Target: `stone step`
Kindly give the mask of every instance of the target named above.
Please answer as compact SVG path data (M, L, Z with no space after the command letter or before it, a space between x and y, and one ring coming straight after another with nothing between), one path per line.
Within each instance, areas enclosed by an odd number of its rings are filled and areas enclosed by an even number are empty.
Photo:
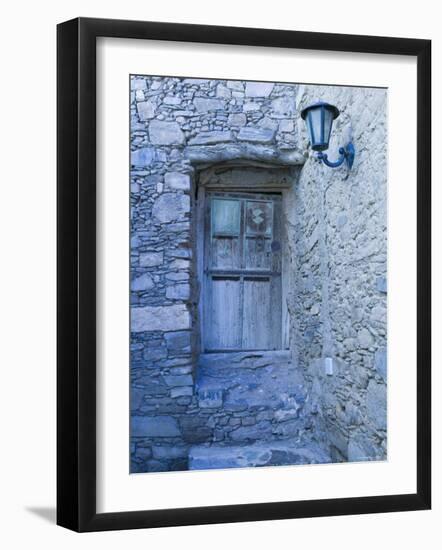
M199 358L199 366L203 369L210 369L215 367L219 370L242 367L243 368L257 369L272 365L287 364L291 362L291 352L288 350L275 350L273 351L249 351L225 353L209 353L201 354Z
M226 410L265 409L277 410L298 408L302 405L305 394L302 378L295 363L291 359L291 351L276 351L202 354L200 358L199 365L197 370L196 391L203 406L225 408Z
M189 451L189 470L198 470L273 466L292 465L320 464L331 463L331 457L315 443L301 444L289 440L257 443L249 445L228 446L216 444L207 444L192 446Z

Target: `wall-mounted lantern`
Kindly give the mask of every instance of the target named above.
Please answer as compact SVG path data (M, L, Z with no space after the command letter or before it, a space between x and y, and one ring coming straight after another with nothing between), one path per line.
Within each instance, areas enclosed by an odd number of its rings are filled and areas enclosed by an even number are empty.
M351 141L345 146L339 148L340 158L336 161L329 161L327 154L322 152L328 149L333 120L339 116L340 112L336 106L323 102L318 102L304 108L301 112L301 117L305 120L309 134L312 149L317 152L317 158L326 165L332 168L339 167L345 161L350 170L354 162L355 150L354 146Z

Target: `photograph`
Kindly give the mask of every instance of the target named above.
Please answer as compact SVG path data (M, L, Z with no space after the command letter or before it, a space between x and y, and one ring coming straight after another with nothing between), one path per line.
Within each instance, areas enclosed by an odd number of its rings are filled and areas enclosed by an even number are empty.
M387 398L387 282L388 88L316 83L277 82L135 74L129 75L130 163L127 191L130 196L130 291L130 474L141 473L388 461Z
M145 546L150 550L268 550L281 545L312 550L341 550L344 542L358 550L434 549L441 537L442 505L438 464L442 462L442 400L436 399L442 383L442 295L436 282L442 279L442 217L436 214L442 199L442 163L431 161L442 142L439 124L442 90L442 32L430 1L397 5L375 0L365 9L333 5L324 0L305 6L278 0L269 5L225 0L220 5L201 1L135 2L89 1L33 2L4 3L2 107L2 301L3 321L1 418L5 451L1 455L2 548L68 550Z

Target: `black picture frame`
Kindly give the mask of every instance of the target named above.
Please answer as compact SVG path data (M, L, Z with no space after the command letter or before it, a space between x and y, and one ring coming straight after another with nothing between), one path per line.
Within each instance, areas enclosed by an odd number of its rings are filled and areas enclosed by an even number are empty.
M431 503L431 260L430 256L431 236L431 40L330 34L277 30L82 18L58 24L57 33L58 56L57 99L58 261L57 416L57 524L79 532L249 521L418 510L430 509ZM96 252L96 128L96 37L109 37L255 46L279 47L329 51L404 55L417 57L417 396L417 493L366 497L233 505L108 513L96 513Z

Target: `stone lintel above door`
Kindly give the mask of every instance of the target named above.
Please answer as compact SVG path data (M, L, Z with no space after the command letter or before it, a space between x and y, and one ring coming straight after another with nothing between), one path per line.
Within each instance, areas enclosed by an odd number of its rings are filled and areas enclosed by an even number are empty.
M249 163L245 164L239 163L219 163L200 170L198 176L198 184L208 189L241 189L244 191L258 191L262 190L271 191L276 191L291 188L298 179L301 166L285 167L270 165L263 163Z

